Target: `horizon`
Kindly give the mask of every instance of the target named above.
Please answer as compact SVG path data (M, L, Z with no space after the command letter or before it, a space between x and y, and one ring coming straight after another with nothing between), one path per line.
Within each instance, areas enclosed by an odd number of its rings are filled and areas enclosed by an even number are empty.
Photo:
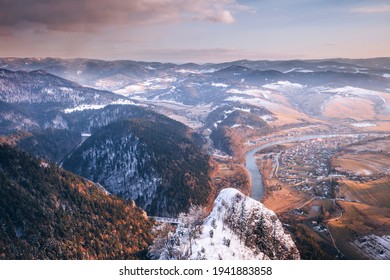
M16 0L0 3L0 57L58 57L69 59L76 57L84 57L88 59L115 60L154 61L177 63L216 63L241 60L297 60L332 59L336 58L359 59L378 57L390 57L390 37L385 35L390 33L390 4L384 0L347 0L343 1L305 0L286 1L278 0L255 1L251 0L201 0L194 3L181 0L159 1L144 0L125 2L118 0L107 1L103 0L58 0L54 6L42 0Z
M227 61L215 62L210 62L198 63L191 61L176 62L168 61L154 61L127 59L126 58L122 59L111 59L113 60L107 59L96 58L78 57L68 58L58 57L33 57L35 56L27 57L22 57L10 56L8 57L0 57L0 59L29 59L42 60L49 59L69 61L74 60L92 60L109 62L128 61L140 63L151 63L172 64L179 65L177 66L188 64L193 64L201 66L207 65L231 63L239 62L243 61L254 62L268 61L269 62L282 62L295 61L314 62L325 61L348 60L365 60L386 59L390 59L390 56L376 57L370 57L364 58L360 57L354 58L341 57L325 58L315 58L301 59L297 58L285 59L239 59Z

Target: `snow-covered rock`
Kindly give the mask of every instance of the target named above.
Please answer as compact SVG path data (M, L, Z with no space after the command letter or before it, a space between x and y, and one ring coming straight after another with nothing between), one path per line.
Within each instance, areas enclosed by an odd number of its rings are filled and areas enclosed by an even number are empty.
M285 232L281 223L278 219L274 212L266 208L263 204L244 195L236 189L229 188L222 190L218 197L216 198L213 209L209 216L201 223L197 222L201 216L199 208L192 208L189 213L181 217L182 222L175 231L167 240L166 245L160 253L160 259L224 259L228 260L237 259L245 260L264 259L299 259L300 255L290 235Z

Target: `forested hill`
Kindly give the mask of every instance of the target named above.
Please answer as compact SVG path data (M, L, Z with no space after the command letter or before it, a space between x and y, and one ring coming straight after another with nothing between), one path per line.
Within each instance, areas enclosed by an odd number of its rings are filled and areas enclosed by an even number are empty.
M124 198L133 200L151 215L167 216L176 215L181 212L186 212L191 205L204 205L208 203L213 191L209 174L211 170L209 163L209 156L196 144L199 136L187 127L175 121L156 121L141 119L132 119L113 123L98 130L79 147L63 163L64 168L90 179L103 185L107 190Z
M0 259L133 259L142 258L151 241L151 223L142 210L135 206L133 202L128 203L112 195L107 195L105 191L90 182L53 165L49 165L38 159L4 144L0 144Z

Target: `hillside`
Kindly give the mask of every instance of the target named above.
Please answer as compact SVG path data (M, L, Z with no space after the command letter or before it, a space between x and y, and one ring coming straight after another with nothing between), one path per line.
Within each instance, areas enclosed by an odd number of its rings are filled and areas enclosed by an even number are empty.
M151 242L150 228L152 223L147 220L144 212L132 203L127 203L115 196L107 195L104 190L88 181L63 170L53 165L48 165L40 160L1 143L0 146L0 259L132 259L143 258L145 250Z
M208 203L213 190L211 184L209 173L211 169L208 162L209 158L196 144L198 140L198 136L185 126L177 122L162 117L158 120L153 120L132 119L113 123L98 130L79 147L74 151L70 157L64 160L63 166L67 169L101 184L109 191L127 199L135 200L137 204L144 209L151 215L169 216L187 211L191 204L204 205Z
M54 108L55 105L66 106L77 106L83 104L107 104L112 101L118 100L120 97L108 91L102 91L90 88L83 87L76 83L56 76L42 70L29 72L21 71L11 71L0 68L0 100L9 103L25 103L29 104L40 103L51 103Z
M82 138L80 133L75 132L67 130L49 129L44 129L46 130L36 131L31 133L31 135L25 137L17 141L17 146L23 150L33 155L55 162L59 162L67 155L81 142Z
M30 131L49 128L60 129L67 129L73 127L72 118L72 114L82 111L92 111L103 108L111 104L123 105L134 104L133 102L124 97L111 92L84 87L74 82L60 78L44 71L34 71L30 72L20 71L9 71L4 69L0 69L0 135L10 134L18 130Z

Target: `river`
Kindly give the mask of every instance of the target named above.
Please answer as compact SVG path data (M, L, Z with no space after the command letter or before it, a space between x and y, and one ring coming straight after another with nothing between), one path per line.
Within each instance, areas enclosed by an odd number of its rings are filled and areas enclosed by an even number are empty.
M251 182L251 190L250 197L258 201L261 199L264 194L264 187L263 183L262 176L259 170L254 157L255 153L262 150L276 145L288 143L293 142L299 142L306 141L319 138L330 138L338 136L352 136L356 137L363 134L319 134L317 135L308 135L289 138L279 140L258 146L248 151L245 156L245 167L250 174Z

